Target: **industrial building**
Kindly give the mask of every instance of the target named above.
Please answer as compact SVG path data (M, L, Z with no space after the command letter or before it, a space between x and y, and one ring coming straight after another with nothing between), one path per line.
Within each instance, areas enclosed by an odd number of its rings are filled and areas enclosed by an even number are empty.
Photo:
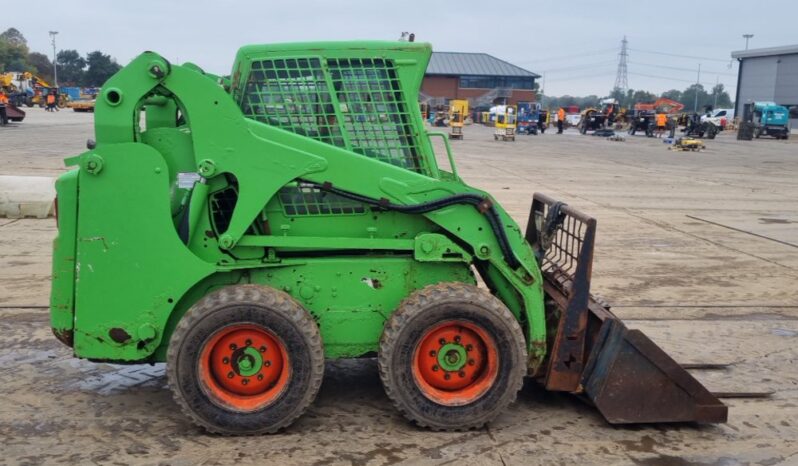
M486 108L498 103L515 104L535 101L535 81L540 75L484 53L433 52L422 84L421 95L422 100L432 104L442 104L451 99L468 99L472 108Z
M771 101L790 109L790 122L792 128L798 128L798 45L745 50L732 52L731 56L739 61L738 81L735 102L735 114L742 116L743 104L759 101Z

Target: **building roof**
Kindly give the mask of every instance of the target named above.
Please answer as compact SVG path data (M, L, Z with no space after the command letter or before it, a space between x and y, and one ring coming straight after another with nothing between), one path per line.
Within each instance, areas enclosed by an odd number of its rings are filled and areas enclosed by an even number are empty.
M743 58L749 58L770 56L792 54L798 54L798 45L790 45L786 46L754 49L735 51L731 53L732 58L742 59Z
M528 77L537 78L541 76L485 53L443 52L433 52L426 71L426 75L463 75L496 76Z

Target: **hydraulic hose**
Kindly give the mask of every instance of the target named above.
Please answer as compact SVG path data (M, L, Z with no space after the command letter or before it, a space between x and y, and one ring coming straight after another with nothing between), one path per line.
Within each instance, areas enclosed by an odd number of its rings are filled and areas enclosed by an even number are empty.
M505 231L501 223L501 219L496 208L488 197L470 193L458 194L418 204L408 205L395 204L384 198L376 199L342 190L334 187L328 182L321 184L303 181L302 183L345 198L384 209L411 214L423 214L453 205L460 204L468 204L472 205L485 215L496 238L503 255L504 259L511 268L515 269L519 267L520 263L513 252Z

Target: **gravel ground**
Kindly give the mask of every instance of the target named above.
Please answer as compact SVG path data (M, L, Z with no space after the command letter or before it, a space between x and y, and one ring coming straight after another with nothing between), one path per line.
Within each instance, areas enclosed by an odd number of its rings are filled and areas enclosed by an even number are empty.
M569 131L562 135L518 136L516 142L494 142L489 128L468 126L463 141L452 141L460 174L468 182L493 193L521 225L525 224L533 191L543 191L599 219L592 288L608 300L630 327L640 328L680 362L710 362L731 364L726 370L695 373L713 391L774 391L768 399L729 399L730 417L728 424L703 426L687 425L609 426L597 412L572 397L546 393L529 383L519 395L517 403L488 428L466 433L433 433L410 426L392 407L381 388L374 359L328 362L320 395L308 412L284 434L232 439L204 434L179 413L167 390L163 366L122 366L78 360L52 336L48 323L50 245L56 229L53 219L0 220L0 464L72 463L201 464L260 463L267 464L617 464L674 465L798 464L798 244L798 143L769 140L739 142L723 133L703 153L672 152L659 140L636 136L618 143ZM0 129L0 175L56 175L63 170L62 158L79 153L92 135L92 115L64 111L52 114L31 108L24 123Z

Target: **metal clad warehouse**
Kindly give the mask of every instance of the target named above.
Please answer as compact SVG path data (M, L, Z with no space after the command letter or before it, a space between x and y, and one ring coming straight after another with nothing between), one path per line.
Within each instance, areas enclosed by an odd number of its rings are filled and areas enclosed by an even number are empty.
M740 62L737 91L735 102L735 114L741 116L744 104L756 101L771 101L790 109L790 122L792 128L798 128L798 45L756 49L732 52L732 57Z

